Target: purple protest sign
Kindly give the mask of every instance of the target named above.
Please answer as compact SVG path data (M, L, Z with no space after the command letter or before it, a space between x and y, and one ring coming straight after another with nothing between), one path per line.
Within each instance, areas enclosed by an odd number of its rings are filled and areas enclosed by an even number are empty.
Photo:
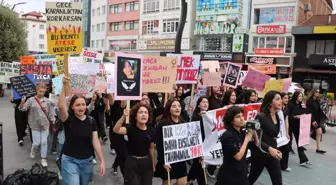
M242 86L247 86L245 87L253 88L259 91L263 91L265 84L271 77L260 72L250 67L247 74L243 82L242 81Z

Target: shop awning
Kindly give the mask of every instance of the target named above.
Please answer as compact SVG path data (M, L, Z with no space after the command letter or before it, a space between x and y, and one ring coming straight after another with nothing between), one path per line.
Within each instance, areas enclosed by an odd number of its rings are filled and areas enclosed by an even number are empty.
M336 74L336 70L324 70L318 69L302 68L294 68L293 71L296 72L304 72L317 73L332 74Z

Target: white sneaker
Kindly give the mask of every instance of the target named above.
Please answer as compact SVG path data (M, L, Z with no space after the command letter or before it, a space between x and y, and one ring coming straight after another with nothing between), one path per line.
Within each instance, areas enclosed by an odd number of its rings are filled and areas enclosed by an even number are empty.
M111 149L110 153L113 155L117 154L116 153L114 149Z
M32 147L31 149L30 156L33 160L36 156L36 153L34 148Z
M97 163L97 162L94 158L92 161L95 166Z
M48 165L47 160L45 159L41 159L41 164L43 167L47 167Z
M288 167L289 168L287 168L283 171L290 172L291 172L292 169Z

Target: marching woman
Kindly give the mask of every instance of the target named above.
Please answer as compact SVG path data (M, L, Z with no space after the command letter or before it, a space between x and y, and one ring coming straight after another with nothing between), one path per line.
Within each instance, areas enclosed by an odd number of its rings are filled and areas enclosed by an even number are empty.
M239 100L240 100L239 103L246 104L253 103L257 103L258 99L258 95L255 90L249 89L247 90L246 90L240 95Z
M66 105L65 89L64 87L59 97L58 105L59 109L59 117L64 126L65 134L65 142L63 148L63 153L61 157L61 172L64 185L88 185L93 175L93 154L96 153L101 163L100 166L100 174L102 177L105 173L105 163L97 131L97 126L95 120L87 114L87 108L84 96L75 95L70 99L69 109ZM63 79L63 87L69 86L69 79L65 76Z
M227 90L225 93L224 93L222 105L225 106L230 105L234 105L236 102L236 94L234 90L232 89Z
M246 157L247 151L247 147L253 136L253 132L249 131L247 135L245 131L241 128L245 127L244 114L243 109L237 106L234 106L227 109L224 119L223 119L226 130L221 136L220 141L222 146L223 154L223 163L220 168L217 176L217 180L216 185L249 185L248 179L247 177L248 173Z
M154 154L155 156L154 148L155 150L154 141L154 129L146 125L151 124L152 115L151 108L146 104L140 102L133 107L129 115L129 110L124 110L124 114L119 120L114 127L113 131L118 134L128 136L128 155L126 159L125 166L124 181L124 185L151 185L152 183L153 173L155 168L154 164L155 160ZM121 127L125 121L127 116L131 116L130 117L130 123L125 127Z
M155 177L160 177L163 181L163 185L168 185L168 173L170 173L170 179L176 179L175 185L187 185L187 166L185 161L176 163L169 165L165 165L164 159L163 136L163 126L166 126L176 124L184 123L181 117L181 105L178 99L173 98L168 100L165 106L163 120L159 121L156 127L156 137L157 157L158 161L156 166L156 170L154 174Z
M277 113L278 110L281 110L282 104L280 93L276 91L269 91L264 97L260 110L260 114L257 115L256 120L259 120L261 128L263 132L262 139L261 141L256 140L256 145L251 145L251 167L250 171L249 180L250 185L253 185L257 180L265 167L268 171L273 185L282 185L282 177L281 170L280 161L282 157L282 153L277 149L277 143L276 139L280 131L280 122L279 117Z
M196 107L193 113L191 122L192 121L200 121L201 130L202 136L202 140L203 142L205 137L204 134L204 128L202 116L208 111L209 105L209 104L208 100L206 96L202 96L197 100ZM192 183L196 178L197 180L197 184L200 185L205 185L205 178L203 170L202 165L199 158L193 160L193 163L189 171L188 175L188 179L189 185L192 185Z

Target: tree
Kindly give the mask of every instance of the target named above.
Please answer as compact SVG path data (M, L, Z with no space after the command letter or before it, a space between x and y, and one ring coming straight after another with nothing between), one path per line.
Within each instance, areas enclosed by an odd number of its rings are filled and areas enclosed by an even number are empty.
M20 56L25 55L28 53L27 44L27 32L24 24L20 22L19 16L18 16L16 12L12 11L9 6L4 4L3 1L0 1L0 61L9 62L14 61L18 61L20 57Z

